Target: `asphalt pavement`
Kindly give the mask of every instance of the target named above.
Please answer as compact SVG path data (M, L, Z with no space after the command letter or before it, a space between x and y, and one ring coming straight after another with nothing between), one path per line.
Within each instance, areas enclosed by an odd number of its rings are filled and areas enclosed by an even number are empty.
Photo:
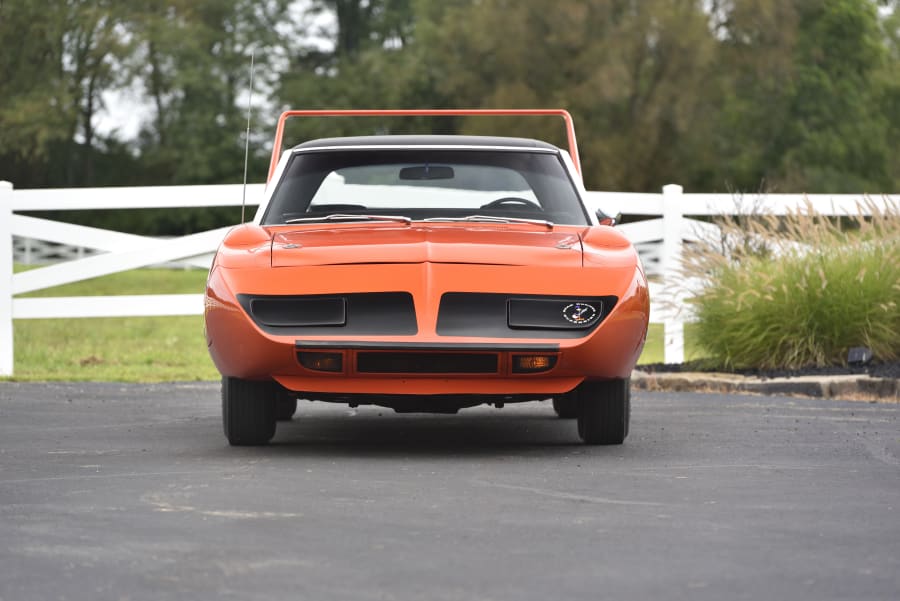
M138 385L103 383L52 384L0 382L0 599L250 599L369 600L828 599L900 599L900 405L799 398L636 391L631 433L623 447L587 447L579 444L574 422L556 419L548 402L466 410L457 415L398 415L383 409L302 402L295 420L280 425L273 444L263 448L229 448L221 431L217 383Z

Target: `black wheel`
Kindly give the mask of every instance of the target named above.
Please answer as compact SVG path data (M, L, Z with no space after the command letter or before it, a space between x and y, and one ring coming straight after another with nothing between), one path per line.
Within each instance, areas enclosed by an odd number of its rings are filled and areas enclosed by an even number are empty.
M224 376L222 380L222 409L224 432L231 446L250 446L267 444L274 435L276 427L276 390L271 382L250 381Z
M298 400L294 393L282 388L277 391L276 396L275 412L277 421L287 421L292 419L297 409Z
M564 419L573 419L578 417L579 411L578 396L574 392L556 396L552 400L553 408L559 418Z
M592 382L585 382L576 389L579 407L578 416L578 432L584 443L592 445L617 445L623 443L629 432L630 412L630 379L617 379L608 381Z

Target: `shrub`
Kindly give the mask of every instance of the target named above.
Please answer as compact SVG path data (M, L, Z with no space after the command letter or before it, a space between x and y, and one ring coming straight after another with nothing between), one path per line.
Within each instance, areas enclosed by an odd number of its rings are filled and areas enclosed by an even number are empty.
M716 368L791 368L845 364L849 347L868 346L877 360L886 361L900 359L900 212L890 204L887 211L879 211L871 201L866 206L874 215L870 218L826 218L814 213L809 205L805 211L782 217L755 216L720 223L722 237L697 244L685 255L686 276L700 279L705 285L701 293L690 300L698 320L696 335Z

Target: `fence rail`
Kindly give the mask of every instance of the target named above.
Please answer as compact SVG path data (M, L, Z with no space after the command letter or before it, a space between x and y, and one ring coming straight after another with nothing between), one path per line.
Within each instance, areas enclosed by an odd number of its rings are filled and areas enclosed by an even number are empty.
M146 266L177 262L208 269L212 255L228 228L220 228L171 239L158 239L18 214L62 210L130 209L235 206L241 205L241 185L188 186L15 190L9 182L0 182L0 309L0 377L14 374L13 319L194 315L203 313L203 294L22 298L16 295ZM785 214L803 208L808 203L821 214L839 216L859 214L862 195L773 195L736 198L730 194L684 194L680 185L667 185L660 194L641 193L587 192L587 203L595 208L603 207L605 212L658 217L618 227L636 246L651 278L651 322L664 325L664 354L666 362L683 362L683 322L686 316L671 309L685 289L675 287L684 241L697 239L699 231L711 225L688 218L743 214ZM13 274L14 245L22 246L25 240L39 240L87 251L67 253L68 260ZM882 196L871 200L879 209L900 203L900 196ZM247 198L261 198L263 184L248 185Z

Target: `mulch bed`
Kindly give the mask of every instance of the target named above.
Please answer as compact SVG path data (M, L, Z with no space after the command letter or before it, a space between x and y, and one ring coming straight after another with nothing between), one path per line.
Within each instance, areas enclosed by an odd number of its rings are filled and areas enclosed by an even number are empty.
M804 376L859 375L867 374L872 377L900 379L900 361L888 362L872 362L866 365L809 367L794 370L784 369L757 369L735 370L712 369L700 362L692 361L681 364L672 364L656 363L637 366L637 369L649 373L709 372L714 373L732 373L747 376L757 377L765 379Z

